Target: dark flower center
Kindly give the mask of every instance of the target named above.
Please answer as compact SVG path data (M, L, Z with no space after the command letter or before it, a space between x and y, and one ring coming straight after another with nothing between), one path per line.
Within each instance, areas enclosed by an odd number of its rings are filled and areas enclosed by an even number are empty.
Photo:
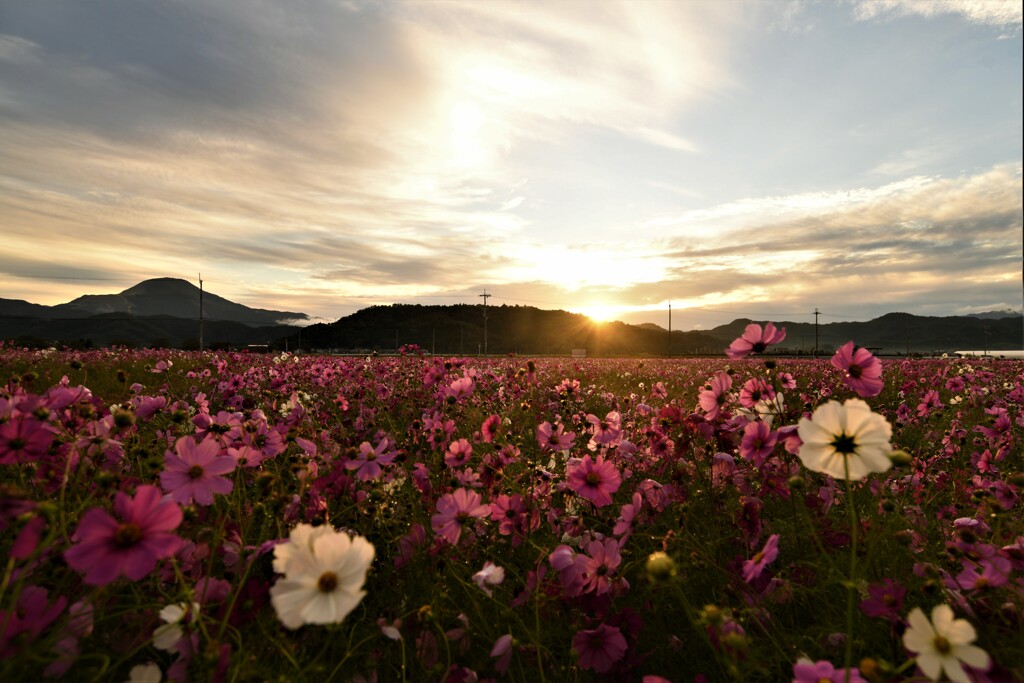
M846 455L851 455L856 453L856 443L855 438L844 433L842 433L835 438L831 443L836 452Z
M936 651L943 655L949 655L952 651L952 646L948 639L941 635L936 635L933 642Z
M330 593L334 591L338 584L338 576L333 572L328 571L324 573L319 577L317 585L319 591L326 593Z
M759 341L752 345L752 352L757 353L762 353L768 346L763 342Z
M17 451L23 449L27 443L24 439L17 437L8 440L8 446L9 450L13 451Z
M193 480L201 478L203 476L204 472L203 468L199 465L193 465L187 472L188 477Z
M601 483L601 478L599 474L595 472L591 472L586 475L585 480L588 485L592 486L596 486Z
M124 523L118 527L114 534L114 543L121 548L129 548L137 544L142 538L142 531L140 527L133 523Z
M851 364L848 369L848 373L852 378L857 379L861 377L863 373L863 369L859 365Z

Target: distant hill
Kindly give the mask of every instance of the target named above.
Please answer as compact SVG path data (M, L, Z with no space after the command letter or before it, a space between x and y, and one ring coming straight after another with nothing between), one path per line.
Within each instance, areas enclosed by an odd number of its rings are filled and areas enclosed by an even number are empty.
M45 306L18 300L0 299L0 338L40 342L61 342L79 345L105 346L113 344L175 347L198 346L199 330L200 289L188 281L172 278L159 278L142 282L118 294L81 296L68 303ZM309 320L305 313L250 308L205 291L203 299L204 344L266 344L296 333L296 328L281 324L287 321Z
M816 332L814 323L800 323L789 321L774 321L776 326L786 328L787 338L779 344L780 349L808 351L814 349L816 336L819 350L831 353L834 349L851 340L859 346L877 349L883 354L949 352L959 350L1024 350L1024 318L1019 314L1013 317L985 318L970 316L928 317L902 313L890 313L875 319L864 322L839 322L820 324ZM750 320L738 319L728 324L708 330L709 334L726 345L741 334Z
M671 332L655 324L597 323L581 314L523 306L489 306L473 305L430 306L399 304L369 307L331 323L300 328L280 323L309 319L304 313L253 309L204 291L204 346L264 345L325 351L391 352L411 343L440 354L567 354L583 348L589 356L719 355L753 321L743 318L709 330ZM27 344L94 346L124 345L198 348L199 289L183 279L161 278L145 281L116 295L86 295L58 306L44 306L20 300L0 299L0 338ZM930 353L963 350L1024 350L1024 317L1013 312L995 311L968 316L926 317L894 312L870 321L820 323L772 321L787 330L787 337L776 349L782 353L813 353L829 354L849 340L883 354Z
M1006 310L990 311L979 313L967 314L967 317L971 317L983 319L997 319L1017 317L1021 316L1021 313L1007 308Z
M367 308L329 324L312 325L302 331L303 348L311 349L362 350L387 352L408 344L416 344L428 352L433 351L440 354L476 354L484 351L484 328L483 307L479 305L430 306L395 304ZM618 322L597 324L584 315L558 310L544 310L526 306L488 306L487 311L487 352L491 354L569 354L574 349L586 349L589 355L664 355L669 352L667 331L653 326L636 326ZM713 337L701 332L673 331L672 336L672 353L720 353L724 347Z
M302 342L306 349L390 351L407 344L416 344L428 351L446 354L471 354L483 351L484 335L483 307L479 305L426 306L397 304L367 308L329 324L314 325L303 329ZM585 316L558 310L544 310L523 306L488 306L487 351L493 354L568 354L574 349L586 349L589 355L666 355L669 351L669 331L654 324L595 323ZM827 323L817 326L818 351L831 353L848 340L885 354L926 353L961 350L1024 350L1024 320L1021 316L993 319L970 317L925 317L893 312L872 321ZM671 354L720 354L753 321L742 318L707 331L672 331ZM815 348L815 324L775 321L787 330L787 337L778 350L796 353L812 353Z

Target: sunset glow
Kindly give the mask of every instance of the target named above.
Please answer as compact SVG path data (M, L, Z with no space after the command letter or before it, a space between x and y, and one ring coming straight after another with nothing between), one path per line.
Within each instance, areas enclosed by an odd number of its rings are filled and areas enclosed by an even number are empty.
M777 314L807 323L819 307L832 321L866 319L892 311L939 316L1024 307L1020 288L1022 241L1022 13L1020 1L682 2L607 0L591 3L447 2L341 3L313 0L294 13L256 12L242 2L127 3L114 17L83 12L76 0L40 0L6 7L0 29L0 140L0 286L3 297L53 305L87 294L115 293L154 277L206 278L211 291L249 306L302 311L329 321L378 303L477 303L486 288L492 303L569 310L588 305L594 318L667 324L664 301L682 302L675 324L681 329Z

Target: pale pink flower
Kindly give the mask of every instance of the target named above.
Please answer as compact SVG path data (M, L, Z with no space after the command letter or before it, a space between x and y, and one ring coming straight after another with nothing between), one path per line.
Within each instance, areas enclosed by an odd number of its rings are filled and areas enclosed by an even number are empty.
M752 323L747 325L743 334L733 342L726 350L726 355L733 360L742 359L752 353L762 354L768 347L784 340L786 335L785 329L776 329L773 323L768 322L762 331L760 324Z

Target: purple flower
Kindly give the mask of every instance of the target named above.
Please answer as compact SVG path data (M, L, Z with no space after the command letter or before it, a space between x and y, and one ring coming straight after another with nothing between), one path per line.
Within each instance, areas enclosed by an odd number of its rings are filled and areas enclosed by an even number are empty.
M602 624L597 629L579 631L573 638L573 649L579 654L579 664L581 668L594 670L598 673L604 673L610 670L625 654L627 647L627 643L619 628Z

